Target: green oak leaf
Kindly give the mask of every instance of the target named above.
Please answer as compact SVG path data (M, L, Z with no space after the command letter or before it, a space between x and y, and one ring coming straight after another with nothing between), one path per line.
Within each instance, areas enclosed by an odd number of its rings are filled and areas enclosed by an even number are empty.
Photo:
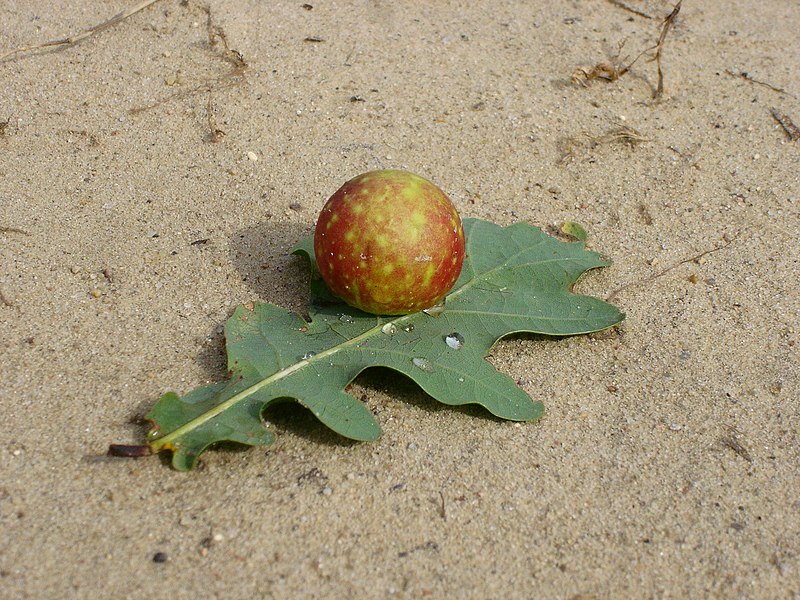
M368 408L343 389L369 367L383 366L407 375L437 401L450 405L479 404L498 417L518 421L532 421L543 415L543 402L531 399L512 379L496 371L485 358L498 339L520 331L561 337L606 329L621 322L625 317L616 307L597 298L572 294L571 287L585 271L610 264L584 248L583 242L562 242L523 222L505 228L479 219L465 219L466 257L460 277L445 300L444 307L398 317L382 317L360 312L333 297L317 273L311 237L302 241L293 252L308 257L312 268L310 321L268 302L237 307L225 327L230 378L227 382L198 388L182 397L170 392L162 396L146 418L153 423L147 439L152 452L172 451L172 465L178 470L191 470L200 454L212 444L225 441L267 446L275 439L265 427L261 416L268 404L292 398L312 411L319 420L337 433L355 440L375 440L382 431Z

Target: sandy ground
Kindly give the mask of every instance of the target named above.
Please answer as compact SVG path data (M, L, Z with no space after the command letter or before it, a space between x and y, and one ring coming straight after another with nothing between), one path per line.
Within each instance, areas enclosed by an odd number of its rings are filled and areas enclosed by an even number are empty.
M24 52L0 61L0 186L0 404L0 594L5 598L800 598L800 457L798 387L800 141L793 143L771 114L773 107L800 124L800 4L784 1L685 2L663 48L664 95L653 103L657 65L642 58L619 81L570 82L574 70L608 59L625 40L621 61L654 44L672 2L627 0L641 15L608 1L389 2L385 0L287 2L163 0L72 46ZM307 300L305 265L286 251L310 231L324 200L348 178L379 166L405 168L432 179L448 193L462 214L508 224L520 220L548 228L572 219L588 228L591 247L614 259L614 266L583 278L580 291L614 298L629 317L616 331L555 341L522 335L498 344L489 360L546 403L547 415L538 424L501 423L480 410L444 408L389 371L367 373L355 382L385 431L376 443L352 443L334 436L300 408L271 414L281 436L271 448L210 451L195 472L177 473L158 459L104 458L109 443L142 443L146 427L139 421L164 391L184 392L225 375L221 327L236 305L255 299L302 311ZM129 6L124 0L12 1L0 4L0 50L41 43L83 31ZM620 143L607 135L625 125L643 139Z

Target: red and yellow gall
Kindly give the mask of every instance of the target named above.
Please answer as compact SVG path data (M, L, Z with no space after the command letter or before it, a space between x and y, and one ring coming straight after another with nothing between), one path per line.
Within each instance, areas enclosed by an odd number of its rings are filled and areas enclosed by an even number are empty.
M350 305L367 312L384 315L396 315L417 312L437 304L453 286L462 268L465 245L463 228L458 214L447 196L434 184L419 176L400 170L382 170L364 173L345 183L325 204L317 221L314 239L314 247L317 264L323 279L332 292Z

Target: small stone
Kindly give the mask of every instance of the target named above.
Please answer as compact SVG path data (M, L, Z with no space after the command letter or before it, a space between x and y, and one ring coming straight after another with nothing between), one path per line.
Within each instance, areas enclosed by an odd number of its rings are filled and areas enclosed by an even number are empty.
M155 563L163 563L167 562L168 558L167 554L163 552L157 552L152 556L152 561Z
M260 159L256 153L252 151L248 151L247 154L247 158L251 161L256 162Z
M97 288L93 288L89 293L94 298L100 298L102 294L101 290Z
M79 266L73 265L75 266L70 267L70 272L73 274L78 274L80 271L81 270Z

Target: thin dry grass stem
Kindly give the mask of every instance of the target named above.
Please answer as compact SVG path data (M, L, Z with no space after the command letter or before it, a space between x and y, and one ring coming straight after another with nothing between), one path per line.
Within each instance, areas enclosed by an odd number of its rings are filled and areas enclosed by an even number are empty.
M722 250L726 248L738 238L738 234L715 247L675 263L648 277L621 286L612 291L605 299L608 303L621 292L629 288L643 285L661 277L682 265L687 263L696 261L703 257Z
M656 52L653 59L656 63L657 67L658 80L657 87L653 95L653 99L659 99L663 94L663 73L661 63L661 56L664 44L667 34L672 27L681 9L682 0L679 0L669 15L663 20L662 27L657 44L654 48Z
M647 19L653 19L652 16L636 8L631 6L626 3L619 0L606 0L611 4L620 8L624 10Z
M0 61L22 53L34 51L49 48L73 45L103 30L113 26L125 19L159 1L160 0L144 0L138 4L127 8L111 18L80 33L65 38L49 41L44 43L19 47L6 52L0 55Z
M783 94L791 97L797 99L797 97L784 89L774 86L767 82L761 81L754 78L744 71L736 73L730 70L726 70L725 72L732 77L738 77L750 83L759 85L767 88L777 93Z

